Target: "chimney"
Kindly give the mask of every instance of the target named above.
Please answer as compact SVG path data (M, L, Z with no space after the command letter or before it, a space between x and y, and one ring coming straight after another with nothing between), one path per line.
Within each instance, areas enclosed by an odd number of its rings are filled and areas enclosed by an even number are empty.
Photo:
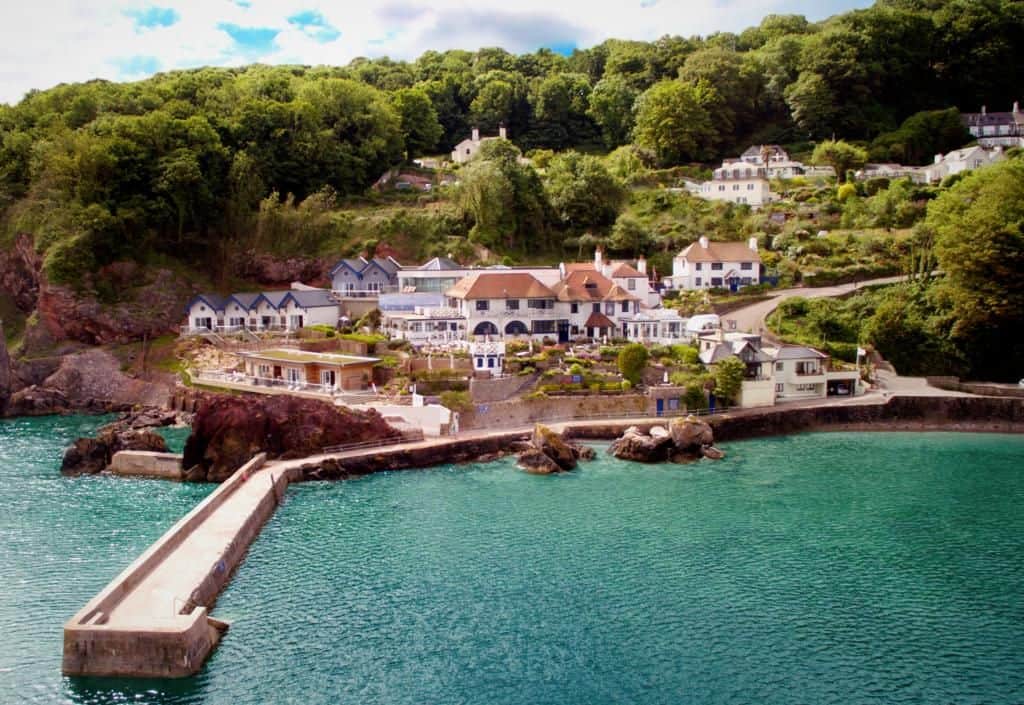
M503 139L507 139L507 131L505 126L503 123L499 123L499 137Z
M599 271L603 276L611 278L611 270L612 268L610 260L604 260L601 267Z
M700 248L707 249L709 245L709 241L706 235L702 235L699 239Z
M934 157L934 164L939 164L942 162L943 156L941 153L939 154L935 154Z
M981 108L981 115L986 115L987 113L987 108L984 104Z
M564 280L566 277L566 268L564 262L560 262L562 263L559 263L559 271L560 279Z
M750 237L748 241L748 246L752 251L757 252L758 250L758 241L757 237Z
M1019 107L1019 103L1018 101L1014 101L1012 111L1014 115L1019 114L1020 110Z
M473 142L479 142L480 138L479 127L472 127L472 136L471 138Z
M594 253L594 267L596 271L600 272L601 270L603 259L603 249L601 245L596 245Z
M641 254L637 260L637 270L645 275L647 272L647 262L645 257Z

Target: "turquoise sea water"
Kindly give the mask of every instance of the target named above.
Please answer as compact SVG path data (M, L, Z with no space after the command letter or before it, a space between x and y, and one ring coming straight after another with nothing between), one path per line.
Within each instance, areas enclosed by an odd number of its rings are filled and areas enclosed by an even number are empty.
M569 476L526 476L507 462L380 474L356 481L294 485L213 612L233 625L200 676L178 682L61 678L60 624L210 488L109 478L63 479L57 472L59 445L95 421L59 419L0 423L0 702L277 703L1010 703L1024 702L1024 437L941 434L814 434L726 444L726 461L685 466L641 466L602 457Z

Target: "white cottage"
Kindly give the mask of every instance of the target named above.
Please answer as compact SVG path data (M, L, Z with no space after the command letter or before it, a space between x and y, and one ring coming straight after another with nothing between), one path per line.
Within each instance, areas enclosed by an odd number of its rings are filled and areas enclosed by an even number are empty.
M697 242L688 246L673 259L673 275L666 279L666 284L674 289L728 288L735 291L744 286L755 285L760 282L761 261L756 238L750 238L747 243L739 242L714 242L702 235Z
M451 154L452 161L458 164L462 164L470 161L478 152L484 142L496 139L507 139L507 131L503 125L499 127L499 132L498 136L491 136L481 138L479 128L472 128L471 137L462 141L455 146Z

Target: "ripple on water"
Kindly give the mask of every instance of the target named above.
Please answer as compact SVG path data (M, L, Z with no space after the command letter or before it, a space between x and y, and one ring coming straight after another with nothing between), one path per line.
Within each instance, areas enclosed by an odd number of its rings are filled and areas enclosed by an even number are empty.
M1024 614L1018 591L1024 577L1023 438L934 434L821 434L730 444L726 462L646 468L602 457L572 476L539 478L515 471L510 462L375 475L357 481L294 486L214 610L233 625L202 674L180 682L76 681L63 686L53 677L53 657L26 663L17 683L80 702L222 703L240 702L353 703L853 703L1018 702L1024 699L1024 653L1019 647ZM123 510L135 506L142 531L122 533L117 508L91 510L94 499L66 508L64 532L91 521L122 554L163 519L146 487L120 483L117 498L97 497ZM66 602L95 591L79 583L105 583L117 569L69 580L66 544L45 549L42 530L26 545L64 571ZM36 595L18 598L42 614L51 607ZM81 481L52 494L62 496L94 487ZM9 616L0 626L20 629L18 642L32 635ZM24 580L38 580L23 564Z

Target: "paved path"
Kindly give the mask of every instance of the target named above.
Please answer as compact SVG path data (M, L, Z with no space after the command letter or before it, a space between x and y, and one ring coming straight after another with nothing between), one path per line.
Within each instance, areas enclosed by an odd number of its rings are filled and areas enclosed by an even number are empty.
M769 299L733 311L722 316L724 321L736 321L735 330L758 333L762 333L767 340L776 341L768 331L764 320L783 300L795 297L812 298L835 297L869 286L891 284L906 280L907 276L893 276L834 286L783 289L773 292Z

